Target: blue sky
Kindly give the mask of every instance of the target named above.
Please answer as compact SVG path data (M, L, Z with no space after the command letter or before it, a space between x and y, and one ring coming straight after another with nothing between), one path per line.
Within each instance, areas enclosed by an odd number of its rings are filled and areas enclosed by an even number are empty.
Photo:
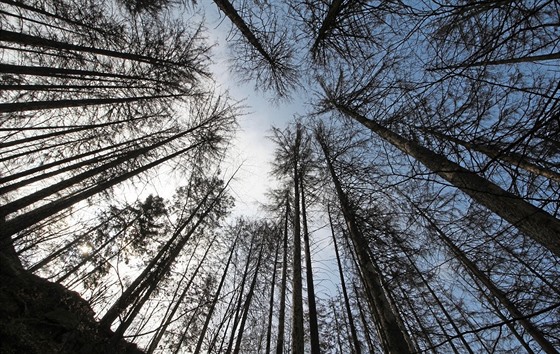
M238 175L231 185L231 192L236 199L235 216L262 215L258 206L266 201L266 191L275 185L276 181L269 176L270 168L270 162L273 158L274 144L268 137L271 133L271 126L282 128L292 120L295 113L301 114L305 112L305 96L296 94L291 102L271 103L269 94L255 91L253 83L242 83L235 75L230 73L229 50L226 40L231 30L231 22L222 15L213 3L208 3L204 6L207 30L211 43L216 43L212 51L213 69L216 82L222 90L227 90L234 100L241 101L245 108L245 114L239 118L239 130L223 166L226 178L241 165Z

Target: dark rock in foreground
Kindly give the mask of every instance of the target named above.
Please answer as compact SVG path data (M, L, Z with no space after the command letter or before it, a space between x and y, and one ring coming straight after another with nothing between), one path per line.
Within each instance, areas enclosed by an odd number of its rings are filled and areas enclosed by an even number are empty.
M137 354L144 353L135 345L120 339L115 345L111 341L113 333L101 330L94 318L94 313L88 303L76 293L68 290L62 286L51 282L27 272L21 268L18 262L0 252L0 353L29 354L42 354L57 353L80 354L118 353Z

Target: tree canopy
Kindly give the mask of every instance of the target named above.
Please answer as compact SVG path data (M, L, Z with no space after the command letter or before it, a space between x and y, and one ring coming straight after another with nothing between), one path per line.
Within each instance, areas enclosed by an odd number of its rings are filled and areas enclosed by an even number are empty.
M560 143L559 1L553 0L498 1L240 0L204 2L187 0L0 0L0 338L0 351L35 353L397 353L558 353L560 349ZM231 153L242 116L253 109L234 99L248 82L257 94L271 101L261 118L294 102L303 102L295 116L270 124L270 135L265 143L275 147L270 161L267 199L258 215L246 215L243 201L231 184L240 178ZM235 81L225 80L214 72L222 63ZM215 44L227 44L227 62L221 59ZM151 187L162 180L163 190Z

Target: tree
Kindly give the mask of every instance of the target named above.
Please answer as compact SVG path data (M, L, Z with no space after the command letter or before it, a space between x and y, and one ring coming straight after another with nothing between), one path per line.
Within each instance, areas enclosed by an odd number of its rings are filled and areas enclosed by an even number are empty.
M294 55L292 46L288 39L289 34L287 29L283 29L274 11L280 11L279 7L274 7L268 3L263 4L260 8L266 8L269 13L261 14L248 13L256 18L255 22L260 24L259 28L251 20L251 16L248 17L248 21L237 11L231 2L224 0L215 0L214 2L220 10L224 13L239 32L241 37L234 40L232 44L235 62L233 68L244 81L255 81L255 88L264 91L271 91L281 99L287 99L298 83L297 70L292 62Z
M344 298L344 302L351 333L355 353L360 354L361 352L361 347L360 342L358 338L356 328L354 322L347 289L343 271L341 259L338 247L336 240L334 227L330 211L330 207L328 205L327 210L333 240L333 244L335 252L339 274L341 283L342 293Z
M481 282L488 290L507 310L515 320L517 320L526 331L540 346L543 351L547 353L556 353L557 351L552 343L546 339L542 332L531 323L508 298L506 294L496 286L488 276L487 276L462 252L429 217L425 212L416 206L417 210L439 237L469 272L474 280Z
M232 25L228 38L232 71L277 102L288 101L298 88L313 110L272 132L276 151L271 173L280 187L271 193L264 216L237 219L224 225L233 202L217 170L232 137L240 107L212 89L210 35L199 13L209 6L192 1L158 0L0 0L2 75L0 86L0 253L4 323L0 323L0 334L12 338L15 327L25 340L42 340L46 332L60 351L82 352L73 339L92 332L102 351L121 351L125 338L150 352L269 352L363 352L411 353L416 352L558 352L559 238L559 75L553 64L559 57L557 1L463 1L423 2L215 0L214 4ZM31 275L30 270L81 293L90 306L67 307L68 294ZM168 186L186 181L169 202L143 193L158 179ZM86 321L70 330L58 314L68 313ZM54 305L36 307L29 299ZM321 237L330 226L332 239Z
M327 143L326 144L324 133L319 127L316 132L316 138L322 148L339 201L346 222L348 226L348 232L356 253L363 281L368 293L368 298L371 311L375 319L375 323L380 334L381 340L384 350L388 353L403 353L414 352L415 349L408 334L404 329L398 313L393 312L393 309L383 287L378 268L373 262L367 251L368 247L366 242L358 228L351 206L341 186L333 167Z
M541 209L534 206L520 198L504 190L497 185L485 179L438 154L431 151L418 144L395 133L376 122L365 117L354 110L334 95L336 94L326 87L327 102L342 113L357 121L400 150L418 160L443 179L451 183L477 201L547 248L556 255L560 257L560 241L557 236L560 232L560 221Z
M195 353L199 353L202 347L203 341L215 308L223 286L225 282L228 269L230 264L233 257L234 251L236 247L237 241L241 233L242 232L237 232L231 248L229 254L229 256L224 269L222 277L219 284L207 315L196 346Z
M285 201L285 210L284 225L283 236L282 259L282 271L280 293L280 300L278 320L278 336L276 346L276 354L282 354L284 351L284 337L286 302L286 290L288 267L288 226L290 211L290 205L289 203L288 192L286 192Z
M313 270L311 256L307 215L307 202L305 196L305 186L310 183L313 164L310 147L310 140L299 122L295 127L295 132L288 129L281 131L276 129L274 139L278 147L274 173L282 178L291 175L289 182L293 191L294 208L293 217L293 299L292 350L296 352L303 351L303 317L301 271L301 233L303 224L303 236L305 247L306 277L308 293L310 336L311 340L311 351L316 354L320 349L317 313L313 280Z
M198 183L206 183L206 191L202 191L202 197L197 201L189 215L185 219L181 220L166 243L138 277L134 281L104 315L99 322L105 328L109 329L114 321L125 311L127 307L137 301L142 293L147 290L147 294L151 293L155 289L154 284L162 280L164 274L168 272L171 266L191 237L203 223L208 216L211 220L210 212L218 214L214 217L220 217L220 209L226 207L228 203L227 198L222 198L228 184L224 185L222 181L216 179L207 181L198 180ZM184 229L188 231L183 235ZM117 333L117 335L122 335L122 333ZM213 210L217 207L217 211Z

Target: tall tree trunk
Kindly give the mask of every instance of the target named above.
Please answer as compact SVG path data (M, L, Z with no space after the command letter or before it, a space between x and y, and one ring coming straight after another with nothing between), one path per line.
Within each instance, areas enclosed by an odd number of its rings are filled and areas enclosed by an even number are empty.
M252 31L230 2L226 0L213 0L218 7L229 19L233 24L241 33L246 40L262 55L265 60L271 64L274 64L274 60L272 58Z
M336 23L336 18L343 9L343 0L333 0L324 19L323 20L319 29L315 40L310 50L313 56L316 61L318 57L318 48L327 37L332 29Z
M509 321L506 316L495 302L495 300L488 294L486 292L476 279L473 284L483 296L486 300L486 301L494 311L494 312L500 319L510 330L520 344L521 344L528 354L535 354L535 353L527 341L523 337L516 327L514 322Z
M56 200L26 213L13 218L5 222L5 225L0 234L3 238L7 238L18 232L23 230L77 203L118 184L130 178L146 171L169 160L197 147L197 145L193 145L140 167L134 170L126 172L112 179L100 182L96 185L74 194L66 198Z
M201 310L201 309L202 308L198 307L194 309L194 313L193 314L189 319L189 320L185 326L184 324L181 333L182 331L180 338L176 347L173 353L173 354L177 354L180 352L182 343L185 342L185 339L190 328L190 327Z
M171 66L184 66L180 63L171 61L161 58L156 58L135 53L131 53L122 51L118 51L107 49L103 49L82 45L71 44L27 34L0 29L0 35L1 41L15 43L26 46L37 46L57 49L61 50L85 52L134 61L152 64L165 64Z
M529 157L521 155L521 154L504 151L498 146L487 143L479 143L469 142L456 137L429 129L421 129L424 131L442 141L450 141L460 145L470 150L482 153L494 160L502 161L515 167L519 167L531 173L545 177L556 182L560 182L560 174L547 168L540 166L532 161Z
M91 70L77 69L59 68L44 66L32 66L16 65L0 63L0 72L8 74L25 75L42 76L62 78L68 78L92 81L89 77L97 77L117 79L122 79L143 81L147 81L167 85L176 86L177 83L159 80L143 76L114 73L106 72L102 72ZM95 81L107 81L98 78L94 78ZM122 82L116 80L113 82Z
M292 353L304 353L304 337L303 314L302 283L301 248L301 232L300 209L300 194L299 187L300 171L299 160L301 137L301 130L297 127L294 147L293 166L294 205L293 228L294 228L293 239L292 292Z
M135 89L153 89L153 87L146 86L126 85L103 85L99 84L95 85L75 85L69 84L65 85L61 84L0 84L0 91L4 90L7 91L31 91L35 92L46 91L68 93L72 93L74 94L95 89L105 89L109 90L114 89L128 89L126 90Z
M431 334L432 332L425 326L416 309L415 305L412 300L411 297L406 295L407 293L400 282L397 285L399 288L401 294L403 294L402 298L406 303L416 322L420 330L421 335L415 335L417 343L418 343L420 339L424 339L428 343L428 348L421 350L421 352L428 352L429 349L432 348L432 353L436 353L434 347L434 342L432 341ZM417 344L418 348L421 347Z
M272 325L274 309L274 300L276 279L277 267L278 260L280 247L280 238L276 244L275 256L274 261L272 278L271 283L271 290L269 306L269 311L267 327L266 338L266 346L265 353L271 353L271 345Z
M342 345L341 334L340 335L341 329L341 325L340 325L338 320L337 311L334 305L334 302L331 302L332 312L334 317L336 334L337 338L337 342L339 351L340 354L345 353L344 349Z
M236 335L236 329L238 326L240 318L243 314L243 301L245 289L245 286L249 272L250 262L253 254L254 246L255 235L253 234L249 251L247 258L246 264L243 272L242 279L238 296L237 301L233 323L231 329L230 337L227 348L224 352L228 354L231 353ZM222 348L220 348L220 352L222 352Z
M0 208L0 215L6 215L15 212L34 203L38 202L45 198L86 180L98 174L119 166L125 162L132 160L169 143L181 138L187 134L187 130L147 146L139 147L133 150L127 151L123 153L118 152L113 160L85 171L76 175L42 189L24 197L18 199L6 204Z
M4 149L8 147L24 144L56 137L62 135L83 131L93 131L93 126L92 128L84 127L78 127L64 130L60 130L53 132L41 134L38 134L24 138L5 142L0 142L0 149ZM1 86L0 90L2 90Z
M99 321L101 327L109 329L112 324L129 305L148 287L151 282L160 278L170 267L194 232L200 225L213 208L229 184L229 181L213 199L210 205L203 211L201 215L197 215L214 190L209 190L208 192L188 218L176 229L172 236L139 276L133 282L117 300ZM192 226L187 234L181 237L182 232L196 216L198 216L196 223ZM175 240L179 240L174 246Z
M29 169L0 179L0 183L17 179L43 171L43 173L9 185L0 188L0 195L13 191L30 184L36 182L70 171L75 170L88 165L95 165L110 159L125 156L128 149L126 145L132 146L147 137L144 137L121 143L76 155ZM92 155L96 155L94 157L61 167L63 165L68 163ZM116 150L102 155L98 154L108 150ZM54 167L59 167L55 170L47 172L45 171Z
M21 152L3 157L0 158L0 162L4 162L17 159L17 158L26 157L35 153L39 153L44 151L48 149L51 150L61 147L66 147L73 144L85 144L90 142L95 139L93 136L85 136L68 141L64 141L52 144L44 145L46 144L35 144L26 148L37 146L34 149L28 150L17 148L11 150L6 152L22 151Z
M154 335L150 341L147 349L145 350L147 354L152 354L159 344L168 327L173 321L173 317L183 300L179 301L187 291L190 286L190 279L189 282L189 286L184 286L183 282L187 277L188 272L195 256L198 252L198 248L201 242L202 238L199 238L193 247L193 250L186 265L183 270L183 273L180 280L175 282L176 284L175 290L170 301L170 305L166 307L166 310L161 319L160 324L155 331ZM181 287L182 289L181 293L180 293Z
M206 313L206 318L197 342L197 345L195 349L194 354L199 354L201 350L207 330L215 308L218 302L221 291L226 279L228 269L231 262L240 233L238 233L231 247L227 261L219 284L207 314Z
M222 342L218 351L220 354L222 351L223 342L226 336L226 332L230 322L232 316L228 314L232 308L233 304L235 301L235 296L231 296L226 309L223 313L222 318L213 336L209 343L209 347L206 353L212 353L214 348L217 344L218 338L222 332L222 327L226 326L224 327L227 329L223 331Z
M148 170L154 167L186 152L197 146L191 146L181 150L148 164L110 180L104 181L93 187L72 195L68 198L56 200L33 210L4 222L0 231L0 246L3 247L13 248L13 244L11 236L61 211L75 204L107 189L132 177ZM4 216L0 215L0 220L4 220Z
M452 335L448 333L448 329L445 326L441 318L440 319L440 314L436 312L434 308L430 306L429 308L431 313L441 332L441 335L445 337L451 348L454 354L461 354L454 341ZM421 293L421 296L424 303L429 303L429 301L426 297L425 294ZM432 344L431 348L433 352L437 352L436 347Z
M313 277L313 273L311 255L309 235L307 220L306 202L303 181L303 176L300 176L299 184L301 195L301 210L303 226L304 245L306 268L306 276L308 297L309 317L309 322L311 345L311 354L320 354L320 347L318 325L314 286Z
M488 290L501 304L520 325L525 329L526 333L532 337L541 347L544 352L548 354L558 354L558 352L550 341L546 339L543 333L530 322L507 296L507 294L496 286L492 280L473 262L469 259L463 251L458 247L455 244L423 210L414 204L413 205L416 209L444 243L451 251L460 262L468 271L472 278L481 282Z
M121 322L115 331L112 341L115 345L120 340L145 303L149 298L160 282L163 280L161 275L165 273L160 273L159 277L152 280L149 287L144 293L141 298L137 298L135 302L132 305L132 309ZM210 242L196 268L190 278L177 302L175 307L170 315L169 321L161 329L161 333L163 334L168 325L179 306L186 296L191 285L207 257L209 251L217 237L217 232ZM168 260L164 266L166 271L169 270L176 257L175 257Z
M65 281L69 276L73 274L84 265L90 261L100 252L108 245L112 243L122 234L127 231L128 228L141 217L138 215L127 223L125 226L111 237L109 238L101 245L91 252L77 264L75 265L61 277L57 279L57 283L61 283Z
M375 346L371 337L371 332L369 326L369 322L366 318L365 313L363 308L359 296L358 298L358 293L356 285L353 282L353 285L354 293L356 297L356 301L360 315L360 319L362 324L363 330L366 340L366 342L368 346L369 353L375 353Z
M451 325L456 334L459 338L467 352L471 354L475 354L471 348L470 345L466 340L455 322L455 321L444 305L435 291L424 276L422 272L417 266L413 259L409 255L407 250L404 249L404 247L400 247L403 253L422 281L422 282L430 294L432 298L439 307L450 325ZM427 303L431 303L433 302L428 300ZM452 341L449 343L453 343Z
M250 285L248 294L246 295L246 299L244 304L243 313L239 327L233 354L239 354L245 326L248 316L252 299L254 293L258 275L260 269L263 252L264 246L264 242L260 249L254 273L253 278Z
M166 98L176 98L184 96L183 94L175 94L173 95L163 95L143 96L119 98L102 98L80 99L51 100L47 101L31 101L27 102L5 103L0 103L0 113L31 111L63 108L78 107L84 107L98 105L119 104L124 103L144 101Z
M278 324L278 334L276 350L276 354L283 354L284 348L285 325L286 289L287 283L288 253L288 221L290 213L290 207L289 202L288 193L286 193L286 198L285 217L284 224L283 247L283 258L282 262L283 264L281 281L280 296L280 300Z
M544 61L555 60L560 59L560 52L551 52L553 53L538 55L528 55L523 57L509 58L505 59L487 60L480 61L455 65L451 65L429 69L432 71L437 70L444 70L466 68L477 67L481 67L501 65L511 64L532 63Z
M353 243L361 273L364 281L371 311L374 318L376 326L380 335L382 345L386 353L391 354L402 354L415 352L415 348L407 332L405 331L398 313L393 312L393 308L386 294L382 284L381 276L370 258L368 250L369 246L358 227L352 208L342 188L332 164L329 151L323 136L318 131L316 137L322 148L331 176L347 226L350 238Z
M114 33L110 33L106 28L92 26L80 21L74 20L58 14L49 12L41 8L25 4L21 1L9 0L0 0L0 3L3 3L14 6L43 15L62 21L75 26L82 27L89 30L103 34L107 36L114 36Z
M30 272L34 272L40 269L65 252L73 248L83 241L92 233L96 231L105 225L105 221L104 221L89 229L73 240L62 247L57 249L53 252L27 269ZM114 216L116 217L120 216L125 210L121 210Z
M508 254L515 259L515 261L519 263L525 267L532 275L534 278L538 279L549 287L553 291L560 297L560 287L549 279L544 275L537 269L536 269L518 254L512 249L510 245L506 244L498 239L493 240Z
M330 211L330 207L328 205L327 211L333 239L333 243L339 272L339 276L341 281L341 286L346 310L350 327L351 335L355 350L356 354L361 354L361 346L357 334L349 299L345 281L343 269L338 247L336 240L334 227Z
M517 196L504 190L500 187L475 173L422 146L395 133L375 122L364 117L346 106L331 100L334 107L344 114L359 122L383 139L402 151L418 160L436 174L457 187L476 201L490 210L548 249L558 257L560 257L560 221L541 209L534 206Z

